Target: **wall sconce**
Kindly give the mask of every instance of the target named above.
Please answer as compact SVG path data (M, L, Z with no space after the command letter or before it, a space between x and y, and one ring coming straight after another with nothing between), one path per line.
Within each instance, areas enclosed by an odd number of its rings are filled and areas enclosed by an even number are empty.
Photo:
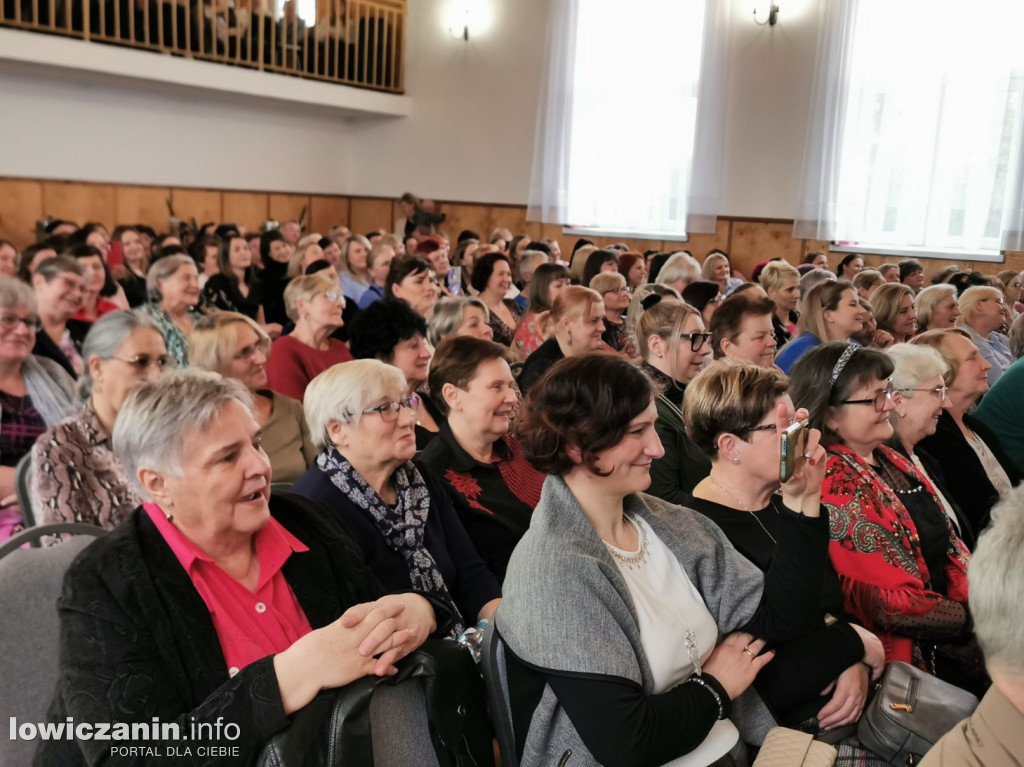
M758 21L758 10L757 6L754 7L753 14L755 23L762 26L766 25L775 26L778 20L779 6L772 2L770 5L768 17L765 21Z
M475 33L480 32L483 27L487 26L489 15L487 4L488 0L451 0L447 15L448 29L451 36L456 39L460 38L465 41L469 40L471 30Z

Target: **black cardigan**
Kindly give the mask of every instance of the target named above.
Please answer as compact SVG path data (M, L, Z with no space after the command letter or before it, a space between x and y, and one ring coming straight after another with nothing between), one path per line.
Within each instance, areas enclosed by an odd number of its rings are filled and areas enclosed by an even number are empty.
M214 722L219 718L239 726L241 738L212 745L238 746L239 751L232 763L252 765L270 737L290 723L283 709L272 656L256 661L230 677L213 622L203 599L147 514L140 507L117 529L87 547L68 570L58 605L61 629L59 682L49 718L58 723L73 715L75 723L148 722L157 716L162 723L178 722L182 734L189 735L190 722ZM348 607L377 598L385 591L363 565L351 538L327 510L305 499L287 493L271 496L271 514L310 549L292 554L281 569L314 630L335 621ZM42 741L34 763L43 766L97 763L109 756L112 741L95 740L79 741ZM213 756L199 756L196 743L190 740L192 758L177 757L175 765L215 765L224 761ZM162 764L161 758L143 756L111 758L104 764L131 765ZM436 606L439 627L451 618ZM164 747L157 741L133 744Z
M999 495L989 478L977 455L948 411L943 410L939 418L936 433L921 440L916 447L936 460L950 480L944 489L949 491L949 498L956 503L970 524L974 535L980 535L989 523L991 509L999 500ZM1021 473L1005 453L997 438L989 428L969 414L964 415L964 424L984 441L1006 473L1012 484L1017 487L1021 480Z

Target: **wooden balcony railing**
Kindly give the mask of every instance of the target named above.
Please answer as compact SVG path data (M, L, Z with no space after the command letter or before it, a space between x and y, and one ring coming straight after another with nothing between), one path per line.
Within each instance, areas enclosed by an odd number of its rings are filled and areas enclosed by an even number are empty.
M404 92L404 55L407 0L316 0L315 20L308 23L299 16L296 0L1 0L0 26L60 35L191 58L398 93Z

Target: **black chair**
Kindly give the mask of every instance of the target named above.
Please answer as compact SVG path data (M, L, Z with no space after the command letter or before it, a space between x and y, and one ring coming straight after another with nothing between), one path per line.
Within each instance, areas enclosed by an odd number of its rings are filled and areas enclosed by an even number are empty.
M480 646L480 668L487 690L489 708L500 751L502 767L518 767L518 758L512 722L511 709L507 681L507 673L504 655L505 647L493 619L485 629Z

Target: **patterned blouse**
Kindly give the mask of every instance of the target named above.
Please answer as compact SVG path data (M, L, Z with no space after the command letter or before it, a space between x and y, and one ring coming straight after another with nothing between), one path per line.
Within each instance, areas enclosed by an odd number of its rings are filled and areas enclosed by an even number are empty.
M188 336L174 321L170 314L157 303L149 302L140 307L142 311L156 322L164 336L168 352L175 360L176 367L183 368L188 366ZM190 319L195 322L204 315L200 312L193 310L189 312Z
M31 494L36 517L42 524L77 522L95 525L111 531L117 526L142 502L125 469L113 454L110 435L100 422L91 408L87 406L47 431L39 438L32 450ZM44 542L48 545L59 543L59 538L47 538Z
M528 312L520 321L514 335L514 340L524 360L543 343L545 339L538 322L538 312Z
M0 390L0 461L0 465L11 467L16 466L20 459L29 451L36 440L47 428L42 416L33 404L30 395L16 396Z
M494 342L499 343L507 347L511 347L513 342L517 324L521 315L521 310L516 302L508 299L504 299L503 304L512 315L514 322L511 327L507 325L493 312L489 312L489 325L493 332L493 338Z

